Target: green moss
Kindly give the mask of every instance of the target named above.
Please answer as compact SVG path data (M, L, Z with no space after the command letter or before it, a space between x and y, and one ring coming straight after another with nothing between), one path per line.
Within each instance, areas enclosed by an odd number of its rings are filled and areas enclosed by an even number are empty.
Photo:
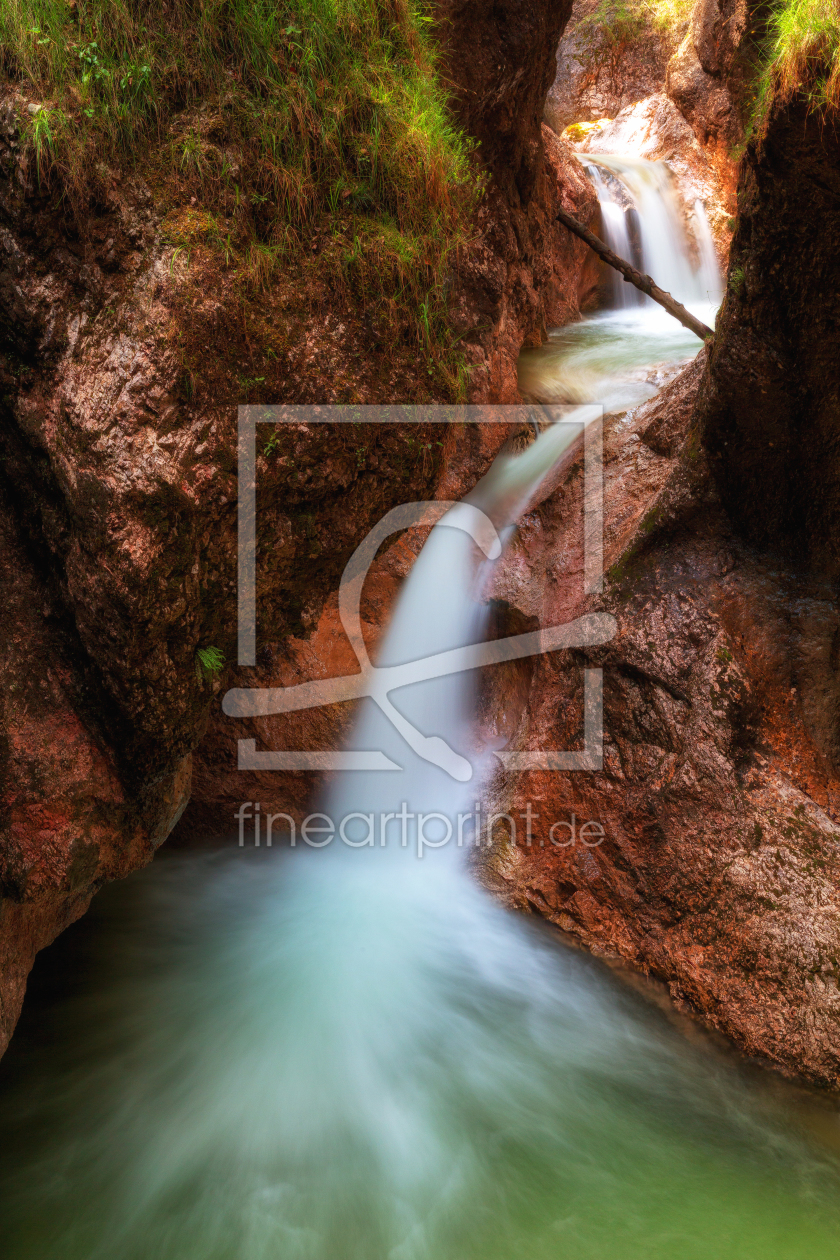
M648 512L643 519L640 527L643 534L652 534L663 515L661 506L657 505Z
M728 287L733 294L737 297L741 296L746 283L746 278L744 266L736 266L730 273L728 280Z

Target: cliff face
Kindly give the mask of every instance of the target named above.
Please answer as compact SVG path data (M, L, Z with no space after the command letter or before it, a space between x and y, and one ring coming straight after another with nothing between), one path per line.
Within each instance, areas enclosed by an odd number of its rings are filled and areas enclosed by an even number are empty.
M623 110L661 91L670 59L687 23L660 27L654 24L643 8L629 22L630 9L619 5L611 15L607 9L601 33L594 23L604 10L601 0L575 0L563 39L557 49L555 75L545 100L544 117L549 126L559 134L570 124L607 118L613 119ZM624 16L624 28L619 20Z
M200 204L167 205L138 178L117 170L98 172L102 190L82 228L50 195L20 137L27 97L8 84L0 113L0 472L4 590L10 614L3 629L4 730L0 848L0 1050L12 1032L34 954L83 911L100 883L147 861L174 825L190 796L194 752L214 714L195 780L207 817L227 794L258 797L261 784L236 777L234 731L220 723L216 701L220 680L202 670L196 651L211 646L235 657L236 509L236 404L244 401L363 402L430 400L429 377L418 347L386 344L365 312L318 280L319 237L306 268L255 294L238 288L205 250L178 246L183 225L200 225ZM447 278L453 324L472 365L471 398L514 398L516 357L523 340L573 316L595 282L582 248L554 227L552 209L557 198L585 219L594 214L595 200L561 144L540 140L542 103L568 6L510 1L488 13L451 2L439 14L457 110L476 138L489 185L468 247ZM261 457L260 544L270 561L262 567L260 680L284 679L321 652L322 669L340 671L342 646L329 628L338 576L354 547L392 503L466 488L484 469L494 450L420 429L407 435L385 426L336 436L315 426ZM273 784L275 793L293 800L313 786L293 779ZM297 733L302 741L336 741L336 726Z
M605 446L607 582L599 601L582 594L581 471L520 530L520 541L497 593L518 616L552 624L598 606L612 611L619 633L607 648L538 662L523 694L521 678L511 694L514 750L581 747L583 665L604 668L604 766L598 774L535 773L494 780L495 809L522 818L528 804L539 817L531 845L508 846L504 823L480 860L485 879L514 905L533 910L594 951L625 959L667 983L673 999L725 1033L746 1051L833 1089L840 1087L839 990L840 693L837 684L837 434L840 429L835 302L839 152L836 121L813 112L802 97L772 111L762 140L749 143L739 171L736 227L725 299L709 350L656 400L608 426ZM717 105L743 100L743 66L737 57L745 13L735 5L703 6L691 40L701 68L695 112L680 101L709 152L732 136L736 109ZM603 843L588 845L580 837L580 825L591 820L604 829ZM503 708L506 688L499 683L489 707Z
M840 572L838 514L840 507L837 453L840 413L840 366L837 353L838 258L832 243L840 226L840 138L835 120L822 118L800 101L773 112L764 141L750 145L742 165L738 193L738 217L725 302L717 323L718 332L703 386L700 409L712 463L724 503L739 527L755 544L793 558L834 580Z
M832 1088L840 1086L838 942L840 938L840 774L834 658L839 625L833 585L750 547L723 509L702 444L694 407L705 368L704 354L653 401L606 426L605 441L605 590L598 598L583 593L583 490L581 461L555 496L525 520L494 592L513 618L543 625L560 624L595 608L609 610L618 621L617 635L607 647L539 658L526 678L490 680L487 711L508 714L511 751L582 748L584 667L604 670L604 768L597 772L529 771L495 776L487 809L517 819L518 845L510 847L506 821L496 823L492 844L478 854L484 880L512 905L539 914L594 952L627 961L666 983L675 1002L725 1033L743 1049ZM533 819L531 843L523 837L529 808Z
M478 139L480 155L491 177L485 202L480 213L480 237L460 268L459 284L452 310L455 328L463 334L468 359L473 365L473 399L517 402L516 359L523 344L544 340L546 328L569 322L594 291L594 277L583 245L568 242L568 234L555 224L553 210L560 197L587 223L598 215L595 196L565 147L551 135L545 143L540 130L545 98L554 73L555 52L571 11L571 0L556 5L509 0L501 7L483 7L457 0L441 0L439 25L448 48L448 64L457 112L467 131Z

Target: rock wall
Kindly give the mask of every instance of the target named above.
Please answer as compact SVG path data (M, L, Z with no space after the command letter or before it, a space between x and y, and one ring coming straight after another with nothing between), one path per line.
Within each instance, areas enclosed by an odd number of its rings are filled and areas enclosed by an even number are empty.
M682 27L675 30L660 29L641 20L635 37L616 43L601 43L585 28L601 5L601 0L575 0L565 34L557 50L555 76L546 98L544 116L546 123L558 134L573 123L604 118L614 119L621 111L660 91L664 84L669 60L682 36Z
M840 573L840 487L836 452L840 430L840 368L837 351L837 297L840 273L834 242L840 226L840 139L836 120L821 118L802 99L772 113L765 139L749 146L741 168L738 192L738 215L725 302L717 320L717 333L699 404L713 467L724 503L743 533L757 545L798 559L800 563L835 580Z
M750 18L748 0L696 0L688 30L678 49L669 62L665 90L692 126L701 144L722 154L742 141L744 133L744 111L742 101L750 72L745 38Z
M482 7L459 0L440 0L439 11L457 112L466 130L478 139L481 158L489 177L487 196L480 213L478 241L461 264L451 314L473 370L472 401L517 402L516 359L523 344L544 340L546 328L564 323L579 313L579 299L585 300L590 291L580 274L588 267L585 246L570 245L553 212L559 194L588 223L598 211L591 189L575 168L566 148L551 139L546 146L541 133L543 106L554 71L555 52L571 11L571 0L555 4L508 0L501 6Z
M478 860L485 882L511 905L540 915L595 953L622 960L665 982L675 1003L723 1032L745 1051L832 1089L840 1086L840 952L840 696L833 680L839 624L834 585L751 548L723 510L700 438L695 408L706 352L655 399L624 417L610 418L605 435L605 584L603 596L584 595L582 459L552 499L525 518L493 593L510 618L529 625L564 623L592 609L608 610L618 621L616 638L603 648L570 651L536 659L528 673L488 680L486 710L508 715L508 751L582 748L584 667L604 670L603 769L597 772L497 771L486 809L516 820L518 843L509 844L509 823L500 818Z
M605 456L607 580L602 598L582 594L581 470L526 523L497 594L518 618L551 624L598 606L614 613L619 633L608 647L542 661L511 689L512 749L576 748L582 737L582 667L604 670L604 764L598 774L535 773L514 779L499 772L492 787L495 809L522 819L529 804L535 819L532 843L509 846L504 821L480 859L484 879L512 904L539 914L594 952L622 959L665 982L675 1002L732 1038L744 1051L831 1089L840 1087L837 1028L840 1017L840 690L837 685L837 461L833 456L840 424L836 318L837 263L832 247L840 202L840 138L835 120L815 114L803 97L771 112L764 137L749 143L738 174L737 221L725 300L709 350L655 400L608 425ZM696 32L704 65L699 102L720 88L734 108L688 114L709 155L736 134L745 93L741 8L700 6L716 35L717 62ZM581 841L580 824L591 819L604 829L602 844ZM505 707L505 681L488 692L491 710Z

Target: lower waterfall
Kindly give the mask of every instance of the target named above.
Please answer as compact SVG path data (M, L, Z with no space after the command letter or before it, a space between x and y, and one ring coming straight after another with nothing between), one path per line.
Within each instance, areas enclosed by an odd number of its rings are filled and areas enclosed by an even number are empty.
M394 697L413 749L380 704L367 700L352 747L385 747L402 772L348 775L322 801L323 817L340 815L346 840L279 851L233 844L220 852L170 856L103 894L69 940L51 999L28 1012L0 1072L0 1186L5 1260L660 1260L829 1260L840 1243L838 1143L827 1114L674 1023L653 1001L627 987L596 959L562 948L546 928L500 909L473 881L458 842L440 843L446 817L473 809L483 753L472 746L472 676L464 672L412 685ZM378 663L393 664L469 644L482 631L482 575L526 501L569 440L559 427L548 430L520 457L501 461L469 501L434 528L404 588ZM390 814L386 844L365 816ZM438 823L421 846L420 810ZM400 806L414 819L403 840Z

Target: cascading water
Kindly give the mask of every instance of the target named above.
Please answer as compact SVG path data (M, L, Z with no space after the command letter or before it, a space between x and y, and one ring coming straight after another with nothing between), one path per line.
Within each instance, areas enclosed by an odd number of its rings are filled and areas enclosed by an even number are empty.
M84 961L97 986L64 995L41 1020L25 1022L0 1070L0 1178L4 1260L573 1260L828 1260L840 1242L837 1151L809 1136L807 1107L682 1036L655 1007L615 982L603 967L499 908L472 882L456 843L419 854L417 810L449 816L474 801L460 762L481 760L472 744L470 676L458 673L407 687L397 695L407 743L381 704L365 700L352 745L383 748L403 771L349 775L335 786L322 808L346 821L347 843L283 853L239 850L164 860L102 896L81 937L101 947ZM501 463L471 498L474 507L432 531L400 599L378 663L393 664L468 644L480 630L482 565L568 439L559 428L545 432L521 458ZM391 815L385 843L364 844L368 814ZM403 845L401 805L414 817Z
M519 363L519 385L524 395L543 402L601 402L609 412L632 406L655 393L671 369L695 356L700 344L695 336L611 269L607 268L608 308L603 311L551 333L547 345L522 352ZM714 244L702 200L696 200L690 218L694 248L688 234L672 177L665 162L598 154L584 157L585 167L592 180L600 203L603 237L612 250L645 273L712 328L722 296L722 284Z

